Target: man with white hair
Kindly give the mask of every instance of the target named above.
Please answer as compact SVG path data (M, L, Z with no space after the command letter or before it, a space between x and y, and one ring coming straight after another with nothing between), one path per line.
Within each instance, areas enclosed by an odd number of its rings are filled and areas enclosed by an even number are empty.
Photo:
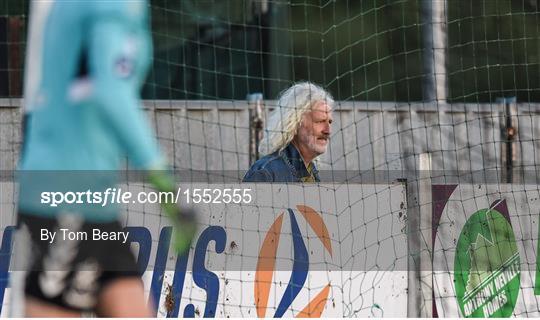
M326 152L331 132L333 99L331 95L319 86L308 82L302 82L294 85L283 92L280 97L276 109L270 114L264 136L259 148L260 153L266 155L253 164L244 177L243 182L316 182L320 181L314 161L317 157Z

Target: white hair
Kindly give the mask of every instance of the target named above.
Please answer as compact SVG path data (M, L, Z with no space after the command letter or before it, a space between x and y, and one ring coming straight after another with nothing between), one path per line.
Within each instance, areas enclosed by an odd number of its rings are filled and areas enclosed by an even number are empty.
M262 141L259 146L259 152L264 155L283 150L294 138L300 126L304 114L310 110L314 103L324 101L332 109L334 101L330 93L329 93L319 86L309 82L300 82L283 91L278 100L276 108L272 111L268 117L267 122Z

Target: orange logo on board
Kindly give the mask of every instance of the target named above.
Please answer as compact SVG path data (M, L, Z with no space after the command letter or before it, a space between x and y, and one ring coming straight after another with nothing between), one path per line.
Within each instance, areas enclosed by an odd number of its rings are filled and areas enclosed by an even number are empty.
M258 317L265 317L268 305L269 296L274 275L276 258L279 242L282 232L283 217L285 213L281 213L271 226L266 235L260 250L255 278L255 286L254 291L256 308ZM287 210L290 220L294 256L291 276L288 283L285 291L273 316L276 317L282 317L296 298L304 286L309 270L309 258L306 245L295 216L295 211L289 208ZM298 204L297 209L309 225L323 245L327 253L332 257L332 248L329 235L328 230L320 214L310 207ZM325 308L327 299L330 291L330 284L327 284L296 316L301 318L310 317L320 317Z

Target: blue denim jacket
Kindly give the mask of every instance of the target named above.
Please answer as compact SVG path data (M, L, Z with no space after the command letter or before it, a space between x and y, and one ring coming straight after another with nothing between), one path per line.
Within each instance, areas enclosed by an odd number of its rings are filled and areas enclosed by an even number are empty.
M279 152L275 152L266 156L265 156L254 163L244 177L242 182L302 182L302 178L311 176L310 175L299 152L291 142L286 148ZM316 182L320 182L319 176L316 166L312 163L313 168L312 172Z

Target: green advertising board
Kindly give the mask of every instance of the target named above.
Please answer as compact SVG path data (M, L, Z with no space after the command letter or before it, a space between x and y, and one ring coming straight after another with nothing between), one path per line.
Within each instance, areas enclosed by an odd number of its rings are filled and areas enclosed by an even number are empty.
M510 317L514 311L520 287L520 258L514 234L511 226L507 219L499 212L493 209L482 209L473 214L467 221L462 229L456 248L456 254L454 260L454 282L456 294L461 313L464 317Z

